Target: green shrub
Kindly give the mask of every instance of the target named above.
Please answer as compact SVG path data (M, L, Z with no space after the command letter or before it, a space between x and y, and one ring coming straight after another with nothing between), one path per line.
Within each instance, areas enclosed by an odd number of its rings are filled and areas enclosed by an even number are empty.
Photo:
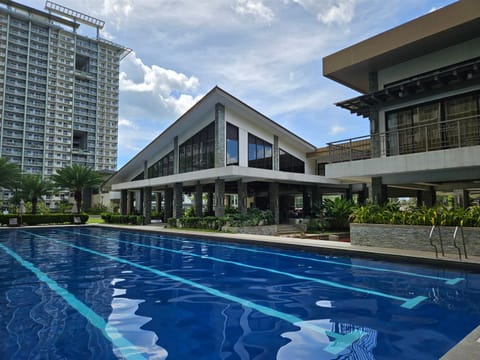
M102 213L101 217L106 223L117 224L143 225L145 222L145 217L141 215L120 215L116 214Z
M392 224L401 225L424 225L429 226L433 225L452 226L465 226L476 227L480 226L480 207L475 205L466 209L462 208L450 208L445 206L429 207L424 206L422 207L403 210L389 205L381 207L377 205L369 204L355 208L352 213L350 218L353 222L358 223Z
M349 219L355 206L351 200L347 200L342 198L336 198L333 200L329 199L325 199L322 204L323 213L326 220L327 226L330 229L341 230L349 228Z

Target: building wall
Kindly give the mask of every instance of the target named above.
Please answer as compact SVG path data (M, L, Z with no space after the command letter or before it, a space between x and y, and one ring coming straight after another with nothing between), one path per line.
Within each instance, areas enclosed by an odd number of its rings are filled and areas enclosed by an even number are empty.
M480 57L480 37L472 40L416 58L411 60L382 70L378 72L378 81L379 89L382 89L387 84L394 82L420 74L450 65L462 62L476 57Z

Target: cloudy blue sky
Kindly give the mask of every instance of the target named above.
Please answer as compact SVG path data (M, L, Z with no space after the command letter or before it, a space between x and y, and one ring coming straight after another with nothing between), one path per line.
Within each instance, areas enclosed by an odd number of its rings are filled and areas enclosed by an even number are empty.
M327 142L368 134L368 124L366 120L334 106L335 102L353 97L358 94L322 76L322 58L338 50L453 2L448 0L84 0L55 0L55 2L107 21L101 36L133 49L121 64L118 169L212 88L217 85L316 146L324 146ZM44 0L17 0L28 5L43 10Z

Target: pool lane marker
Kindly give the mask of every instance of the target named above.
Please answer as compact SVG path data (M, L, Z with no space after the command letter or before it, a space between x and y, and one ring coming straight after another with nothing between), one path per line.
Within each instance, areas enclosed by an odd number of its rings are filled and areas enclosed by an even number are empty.
M302 260L343 266L363 269L375 271L395 273L403 275L445 281L446 284L451 285L455 285L460 282L466 280L462 277L452 278L441 277L421 274L411 272L391 269L366 266L365 265L349 264L338 261L330 260L325 260L305 257L296 255L286 254L269 251L238 247L239 246L215 244L209 242L206 246L219 247L262 254L274 255ZM182 240L182 238L174 237L157 236L147 235L141 235L145 237L159 240L161 239L170 241L187 243L205 244L205 242L201 242L189 239Z
M406 298L388 294L378 291L355 287L331 281L285 272L265 267L257 266L230 260L209 256L196 254L191 252L169 249L157 246L144 244L131 241L121 240L113 238L82 233L76 235L78 235L99 238L103 240L113 241L121 243L132 244L141 247L155 249L177 254L190 256L217 262L225 263L257 270L265 271L301 280L312 281L324 285L351 291L363 293L391 299L403 302L400 306L407 309L411 309L429 298L424 296L419 296L412 298Z
M309 328L323 335L334 339L323 349L332 354L339 354L367 333L360 330L355 330L345 334L342 334L327 330L313 324L306 322L299 317L276 310L269 307L257 304L249 300L238 297L184 278L124 259L90 249L51 237L40 235L26 231L21 230L20 232L37 237L43 238L58 243L121 263L147 271L159 276L165 278L199 289L212 295L218 297L231 301L256 310L266 315L280 319L299 327L304 326Z
M43 272L30 262L24 259L11 249L0 243L0 248L22 265L25 268L31 271L40 281L44 283L53 291L62 298L73 308L85 318L88 322L101 331L104 337L113 344L116 349L120 352L123 358L130 360L146 360L147 358L141 354L133 344L121 335L119 331L113 326L108 324L101 316L96 313L89 307L67 290L62 287L54 280L50 278L47 274Z

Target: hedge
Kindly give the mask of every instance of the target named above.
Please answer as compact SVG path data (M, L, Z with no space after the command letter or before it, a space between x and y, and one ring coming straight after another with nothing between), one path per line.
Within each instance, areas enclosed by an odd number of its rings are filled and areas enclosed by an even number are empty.
M82 224L87 223L89 216L86 214L72 215L74 214L34 214L36 215L28 214L23 214L21 217L22 221L22 225L29 225L52 224L59 224L74 223L74 217L79 217ZM14 218L20 219L20 215L16 214L11 214L7 215L0 215L0 225L9 225L9 219Z
M101 216L103 220L107 223L116 224L122 224L141 225L145 224L145 217L141 215L120 215L104 213Z

